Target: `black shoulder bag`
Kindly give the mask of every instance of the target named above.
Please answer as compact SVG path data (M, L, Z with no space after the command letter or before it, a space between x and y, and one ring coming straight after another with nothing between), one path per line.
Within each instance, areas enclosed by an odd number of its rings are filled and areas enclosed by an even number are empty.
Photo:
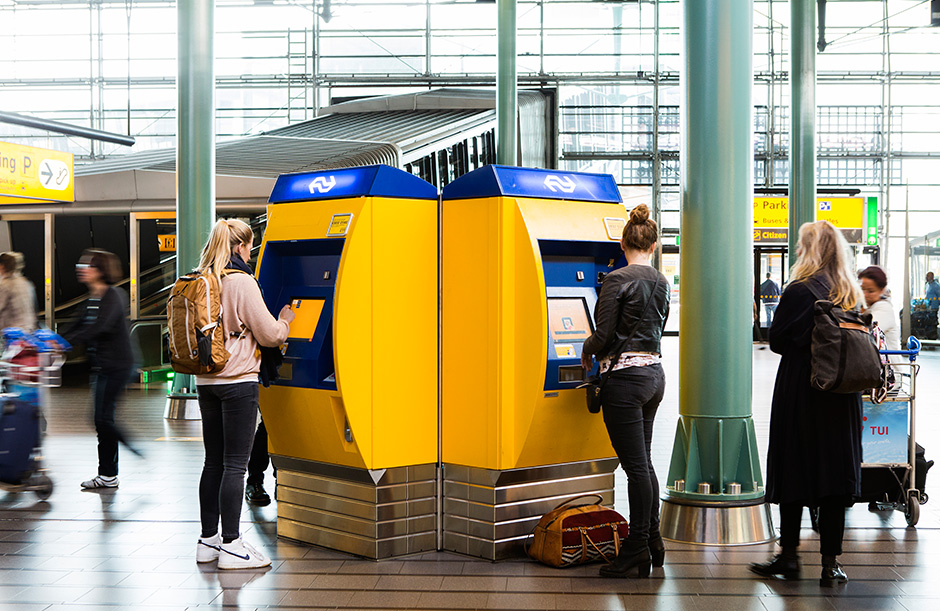
M813 286L814 280L810 279L805 284L817 300L814 305L814 324L811 343L811 385L819 390L837 393L856 393L879 387L882 382L882 366L879 352L871 333L872 316L855 311L847 311L836 305Z
M603 374L593 377L578 388L586 388L586 400L589 413L599 413L602 407L601 398L601 393L615 366L627 345L637 332L646 314L653 299L653 295L657 287L655 284L646 302L644 309L630 335L621 343L616 355L610 360L610 364L607 371ZM623 304L618 311L618 322L623 310ZM598 361L598 368L601 366Z

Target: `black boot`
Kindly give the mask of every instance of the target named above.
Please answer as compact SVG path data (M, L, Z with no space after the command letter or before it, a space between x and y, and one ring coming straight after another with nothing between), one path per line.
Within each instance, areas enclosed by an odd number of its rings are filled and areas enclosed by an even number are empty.
M647 540L632 540L628 538L624 543L616 559L610 564L601 567L599 572L601 576L610 577L626 577L631 576L635 568L638 577L648 577L650 573L651 561L649 546Z
M820 585L828 587L839 584L847 583L848 579L840 563L838 563L835 556L824 556L822 558L822 570L820 580Z
M245 491L245 498L248 503L258 506L268 506L271 502L271 498L264 489L262 484L258 483L247 483Z
M651 567L664 567L665 548L661 534L657 533L655 535L651 535L648 541L648 546L651 558Z
M800 565L799 558L795 550L783 549L781 554L775 555L773 559L769 562L763 563L754 563L750 564L749 569L756 574L765 577L781 577L788 580L797 580L800 576Z

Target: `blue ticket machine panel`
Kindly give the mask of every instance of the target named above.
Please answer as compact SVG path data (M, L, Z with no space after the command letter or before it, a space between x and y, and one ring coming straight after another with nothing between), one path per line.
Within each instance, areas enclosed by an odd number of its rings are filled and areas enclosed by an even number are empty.
M592 371L584 371L580 362L584 341L595 331L593 313L603 280L607 273L626 264L619 243L569 242L543 240L539 242L546 291L548 322L547 338L548 346L544 391L576 388L598 369L596 363Z

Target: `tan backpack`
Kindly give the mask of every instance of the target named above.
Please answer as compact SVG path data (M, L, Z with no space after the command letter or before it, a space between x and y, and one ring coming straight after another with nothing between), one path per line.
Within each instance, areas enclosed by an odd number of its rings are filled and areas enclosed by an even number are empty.
M167 302L170 359L172 368L175 372L183 374L202 375L217 373L223 369L231 356L225 347L225 336L222 323L221 285L214 275L193 272L178 278L173 287ZM226 269L221 272L222 277L231 273L245 273L240 270Z

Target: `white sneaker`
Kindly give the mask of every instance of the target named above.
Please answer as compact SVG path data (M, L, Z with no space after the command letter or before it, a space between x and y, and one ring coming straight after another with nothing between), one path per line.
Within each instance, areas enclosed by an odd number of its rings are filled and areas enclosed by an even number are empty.
M271 559L248 543L244 541L241 536L232 543L221 543L218 565L218 569L248 569L265 567L271 565Z
M110 477L98 475L93 478L82 482L80 486L84 489L117 488L119 484L117 476Z
M196 550L196 563L202 563L211 562L217 560L220 554L220 548L222 541L221 535L218 532L216 535L206 538L199 538Z

